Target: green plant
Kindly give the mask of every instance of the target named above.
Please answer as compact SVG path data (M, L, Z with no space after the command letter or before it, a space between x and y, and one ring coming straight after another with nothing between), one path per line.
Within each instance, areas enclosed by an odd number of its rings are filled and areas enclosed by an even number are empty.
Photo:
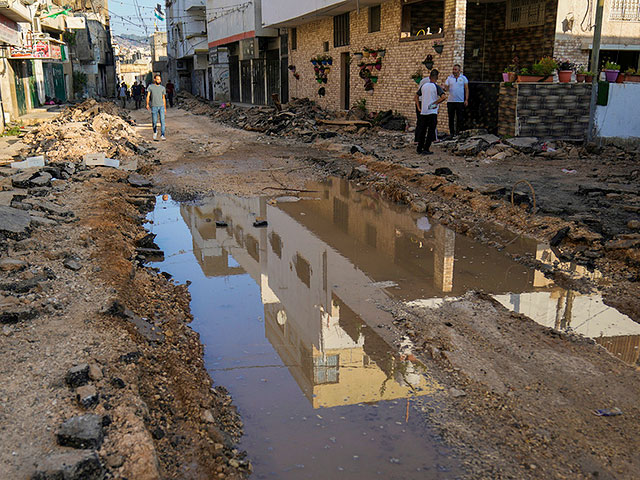
M354 109L358 109L366 113L367 112L366 99L364 98L362 98L358 100L352 105L353 110Z
M534 75L538 75L547 76L552 75L558 66L557 62L551 57L544 57L538 62L534 63L531 70Z
M621 67L619 66L621 65L608 61L605 64L605 70L615 70L619 71Z
M633 68L628 68L625 72L626 75L636 75L637 73L635 69Z
M79 71L73 71L73 89L74 95L82 94L84 91L87 84L87 77L86 73Z
M65 31L63 34L63 41L70 47L75 46L76 42L76 32L69 31Z
M522 68L521 68L519 73L522 75L529 75L530 73L528 68L524 67Z
M416 79L420 79L424 78L424 76L422 72L422 69L419 69L411 75L411 78L415 80Z
M504 68L504 73L513 73L518 71L517 67L515 64L511 64Z
M20 133L21 126L19 125L15 125L13 126L5 129L3 133L0 136L18 136Z
M573 63L567 60L560 60L558 61L557 62L557 66L558 70L563 71L575 70L577 66Z

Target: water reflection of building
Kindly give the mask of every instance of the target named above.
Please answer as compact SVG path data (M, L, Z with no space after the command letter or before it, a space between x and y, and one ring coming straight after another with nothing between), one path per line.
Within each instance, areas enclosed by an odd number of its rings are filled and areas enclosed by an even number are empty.
M260 286L264 306L266 335L297 382L315 408L399 398L427 393L437 387L409 361L392 350L363 318L367 318L370 323L380 322L385 314L368 302L357 301L349 305L350 300L360 295L382 298L386 294L344 258L286 214L260 199L241 199L233 197L216 197L203 206L183 206L180 213L192 232L194 253L206 276L224 276L247 272ZM354 285L360 284L364 290L357 295L349 288L343 291L335 283L350 278ZM269 229L259 229L252 226L256 217L268 217ZM216 229L216 220L227 221L228 227ZM230 265L230 254L240 267ZM340 297L347 294L346 301Z
M270 205L265 199L218 196L202 206L181 207L182 214L193 235L194 253L207 276L222 276L248 272L260 287L264 306L266 335L310 401L317 407L403 397L417 390L426 391L435 386L414 372L414 365L395 354L371 327L391 322L391 316L375 306L391 296L404 300L417 300L426 305L436 305L446 297L456 297L470 290L480 290L494 295L507 306L551 327L573 329L595 338L626 361L637 361L639 329L635 323L594 310L605 306L588 297L562 291L540 273L527 269L499 251L476 243L440 225L431 225L428 219L409 214L406 209L381 202L370 194L354 192L346 182L334 180L320 187L319 199ZM521 254L532 253L540 260L553 261L552 252L530 240L519 239L508 248ZM268 219L268 228L258 229L252 225L258 216ZM229 227L216 229L215 220L227 221ZM606 316L607 328L599 323ZM230 264L230 254L237 263Z

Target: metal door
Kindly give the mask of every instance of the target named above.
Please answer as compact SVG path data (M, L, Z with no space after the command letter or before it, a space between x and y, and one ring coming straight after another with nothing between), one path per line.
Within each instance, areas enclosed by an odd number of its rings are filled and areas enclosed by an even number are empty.
M229 56L229 77L230 99L233 102L240 102L240 93L239 58L236 54L235 56Z
M346 52L341 54L341 60L340 64L341 72L341 108L345 110L350 110L350 53Z
M288 56L281 59L280 75L281 81L281 89L280 94L282 103L288 103L289 99L289 84L288 77L289 79L288 62Z
M280 97L280 63L278 49L267 53L266 67L267 89L267 103L272 104L272 94L276 94ZM280 98L281 102L285 101L281 98Z
M22 61L13 63L14 76L14 80L16 93L18 112L19 115L25 115L27 112L27 108L25 91L24 78L24 65Z
M251 60L242 60L240 63L241 97L241 101L244 103L251 103L252 97L252 88L251 65Z
M40 107L41 105L37 89L37 84L34 71L34 61L32 60L27 63L27 74L30 94L32 103L32 107L35 108Z
M261 59L253 59L253 103L256 104L262 105L266 104L265 85L265 59L259 58Z
M65 84L63 64L51 64L52 72L54 89L55 93L55 97L64 103L67 99Z

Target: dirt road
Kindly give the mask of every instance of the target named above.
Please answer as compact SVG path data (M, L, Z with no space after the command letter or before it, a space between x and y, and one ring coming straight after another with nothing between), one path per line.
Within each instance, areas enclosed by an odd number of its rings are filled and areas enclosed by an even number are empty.
M442 151L427 160L416 158L404 135L380 133L373 148L351 150L358 137L340 135L307 143L233 128L181 109L168 110L166 141L151 142L150 115L144 110L128 112L137 123L139 180L128 181L129 172L98 167L49 178L45 186L29 185L16 191L16 173L2 168L0 184L3 190L16 192L10 205L31 212L31 225L23 235L3 234L0 247L3 324L2 334L0 478L28 478L49 468L41 460L61 463L58 455L78 452L59 444L60 425L71 417L89 413L101 417L100 442L85 452L97 478L104 474L117 478L240 478L250 475L252 453L236 449L243 427L227 391L206 373L200 339L189 326L191 319L189 286L172 281L146 261L156 248L143 229L144 216L155 207L155 195L170 194L174 199L194 201L218 193L249 196L300 194L310 180L320 180L330 174L353 180L367 203L376 206L380 195L403 204L477 243L503 253L518 265L536 267L557 285L579 293L598 292L635 322L640 321L638 248L630 222L638 212L630 208L594 223L596 204L615 210L621 202L635 208L635 194L623 185L634 178L633 155L623 153L620 164L610 160L606 190L592 188L579 212L563 207L553 208L554 187L566 205L578 198L571 174L593 182L597 158L549 160L534 184L544 210L531 216L526 207L512 207L503 193L484 191L492 183L509 186L530 170L524 156L500 164L450 155ZM379 335L394 346L414 344L411 360L422 363L444 389L421 401L423 421L437 429L461 460L467 478L635 478L640 470L637 399L640 389L637 366L621 362L593 340L545 327L504 307L506 302L474 290L432 305L391 301L377 306L393 315L394 322ZM81 393L67 381L69 368L86 364L92 373L83 380L98 391L89 407L78 402ZM526 233L545 245L549 258L515 252L510 248ZM570 229L551 250L546 242L568 224ZM432 174L436 167L450 167L451 173ZM595 416L596 410L623 414L615 416ZM589 210L591 217L569 218ZM578 173L557 173L561 167ZM54 204L32 203L39 198ZM331 212L342 212L337 202Z

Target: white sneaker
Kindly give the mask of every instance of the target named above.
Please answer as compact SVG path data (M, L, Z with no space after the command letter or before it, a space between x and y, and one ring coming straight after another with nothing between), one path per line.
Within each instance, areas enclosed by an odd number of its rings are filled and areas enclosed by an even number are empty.
M157 132L154 132L153 135L153 140L156 140L157 138Z
M166 140L166 138L163 134L161 137L161 140Z

